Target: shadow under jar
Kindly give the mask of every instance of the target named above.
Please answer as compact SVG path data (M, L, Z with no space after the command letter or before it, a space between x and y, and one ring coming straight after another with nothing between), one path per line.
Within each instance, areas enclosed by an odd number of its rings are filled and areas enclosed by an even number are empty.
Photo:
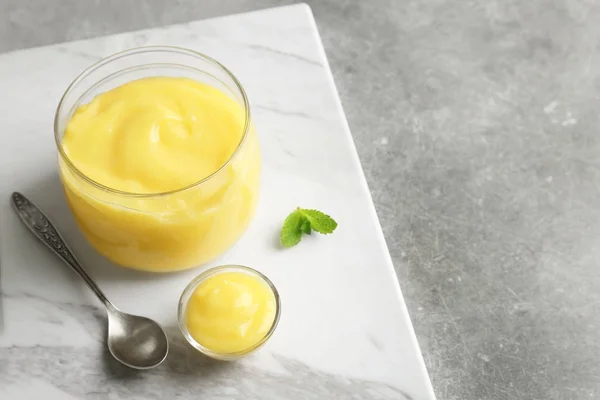
M54 126L56 143L59 154L59 172L68 203L83 234L98 252L119 265L136 269L159 272L170 272L204 264L218 257L236 242L246 230L255 212L259 193L261 162L258 141L250 120L249 104L243 88L231 72L212 58L190 50L168 47L144 47L118 53L93 65L76 78L63 95L56 112ZM235 134L240 137L239 142L223 164L210 173L182 187L154 193L126 191L111 187L85 174L64 148L63 139L69 122L78 108L89 103L97 96L130 82L150 77L183 77L209 85L233 99L240 107L240 132L231 132L221 129L219 135ZM132 152L122 157L137 157Z

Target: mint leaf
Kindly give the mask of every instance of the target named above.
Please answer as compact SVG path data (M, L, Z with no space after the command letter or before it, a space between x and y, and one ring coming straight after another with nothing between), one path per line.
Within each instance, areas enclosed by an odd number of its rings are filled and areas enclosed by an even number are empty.
M304 221L306 221L305 217L297 210L289 215L284 222L280 235L281 244L285 247L290 247L294 246L300 242L302 235L302 225Z
M324 234L330 234L335 230L337 226L337 222L332 218L328 215L320 211L312 209L299 209L303 216L307 218L310 223L311 228L317 232Z
M287 216L283 224L280 235L281 244L285 247L292 247L298 244L301 240L303 234L311 234L313 230L319 233L326 234L332 233L337 227L337 222L328 215L320 211L312 209L304 209L298 208Z

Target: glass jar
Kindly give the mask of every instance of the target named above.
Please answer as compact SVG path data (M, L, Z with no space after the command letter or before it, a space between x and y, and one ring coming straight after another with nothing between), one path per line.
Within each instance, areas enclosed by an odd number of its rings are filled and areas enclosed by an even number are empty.
M59 156L59 170L67 201L81 231L96 250L117 264L136 269L159 272L169 272L193 267L209 262L222 254L240 238L247 228L255 212L259 192L261 163L258 141L250 120L249 104L243 87L228 69L210 57L190 50L170 47L142 47L115 54L94 64L73 81L64 94L56 112L54 124L55 138ZM61 145L67 124L78 106L89 103L95 96L131 81L148 77L181 77L190 78L215 87L236 101L246 114L240 142L228 160L210 175L187 186L161 193L129 193L103 185L82 173L69 158Z

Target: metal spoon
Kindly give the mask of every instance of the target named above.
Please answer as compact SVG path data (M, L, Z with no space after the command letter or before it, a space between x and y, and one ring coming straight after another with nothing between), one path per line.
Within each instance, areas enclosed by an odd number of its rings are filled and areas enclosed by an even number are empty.
M22 194L15 192L11 197L13 205L19 217L32 233L73 269L87 284L105 306L108 318L108 331L107 342L109 350L115 359L127 366L137 369L148 369L159 365L166 357L168 353L168 342L166 334L161 326L156 322L148 318L125 313L116 308L106 297L97 285L88 275L72 253L58 232L46 216Z

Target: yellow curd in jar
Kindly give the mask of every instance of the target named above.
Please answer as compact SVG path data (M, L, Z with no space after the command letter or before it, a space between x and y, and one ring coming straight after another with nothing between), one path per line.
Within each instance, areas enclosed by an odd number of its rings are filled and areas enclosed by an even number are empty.
M241 272L222 272L201 281L189 298L187 304L185 312L185 324L188 332L196 342L211 352L223 355L246 352L253 349L263 341L273 326L277 313L277 305L274 292L260 277Z
M255 211L259 187L260 159L257 138L248 120L245 108L226 93L210 85L186 78L152 77L133 81L99 95L90 102L77 108L66 126L61 144L64 155L60 160L60 172L68 202L83 233L98 251L117 264L139 269L163 272L183 269L208 262L227 250L245 231Z

